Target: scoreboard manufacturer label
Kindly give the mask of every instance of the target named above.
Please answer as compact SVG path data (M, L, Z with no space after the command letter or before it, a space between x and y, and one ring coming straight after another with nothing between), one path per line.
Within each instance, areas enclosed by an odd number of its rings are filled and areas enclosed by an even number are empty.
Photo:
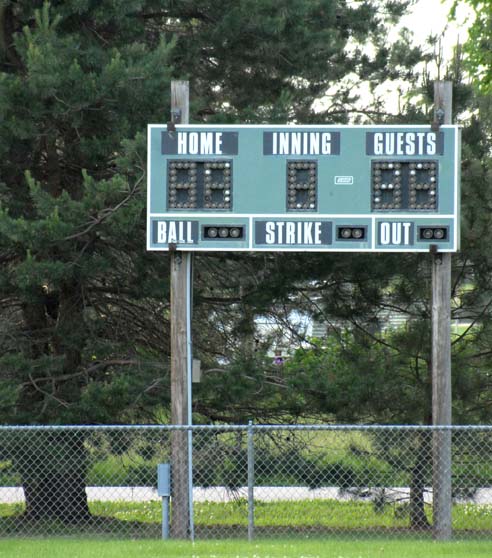
M168 130L166 125L148 125L148 169L147 246L148 250L169 250L170 245L178 250L201 251L325 251L422 252L434 247L443 252L454 252L459 249L460 129L455 126L442 126L437 132L426 126L233 126L178 125L175 130Z

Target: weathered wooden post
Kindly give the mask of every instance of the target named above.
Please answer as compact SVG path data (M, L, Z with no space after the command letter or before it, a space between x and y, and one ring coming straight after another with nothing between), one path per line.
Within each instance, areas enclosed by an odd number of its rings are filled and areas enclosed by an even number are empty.
M451 254L435 252L432 256L432 414L434 426L450 426L452 421L451 372ZM447 429L434 432L433 439L433 519L434 539L447 540L452 537L451 512L452 505L451 482L451 430ZM436 81L434 85L435 121L441 124L452 124L452 83L448 81Z
M192 403L188 399L188 364L191 357L188 338L191 334L188 330L187 302L190 295L188 291L188 276L191 264L191 253L186 251L178 251L170 249L170 295L171 317L171 424L176 425L187 425L189 407ZM171 432L171 476L172 480L171 503L171 537L176 538L188 538L190 526L189 522L190 514L189 479L189 462L187 433L184 429ZM172 81L171 86L171 113L173 123L187 124L189 120L189 85L187 81Z

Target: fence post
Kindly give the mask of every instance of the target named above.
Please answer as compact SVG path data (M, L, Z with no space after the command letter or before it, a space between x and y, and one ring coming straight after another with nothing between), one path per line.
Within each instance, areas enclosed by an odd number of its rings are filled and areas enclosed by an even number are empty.
M157 491L162 500L162 539L165 540L169 539L169 509L170 487L170 463L165 463L163 464L158 464L157 469L157 476L158 480L157 485Z
M247 462L248 484L248 540L252 541L254 537L254 483L255 479L254 468L254 430L252 421L249 421L247 435Z

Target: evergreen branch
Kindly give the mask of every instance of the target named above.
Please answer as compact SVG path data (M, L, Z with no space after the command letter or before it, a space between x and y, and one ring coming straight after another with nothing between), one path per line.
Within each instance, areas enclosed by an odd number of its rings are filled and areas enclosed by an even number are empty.
M98 216L92 219L92 223L88 224L84 230L64 238L62 240L66 241L78 239L88 234L95 228L104 222L108 218L121 208L125 206L134 196L137 192L140 185L145 176L143 173L142 176L137 180L129 194L120 202L115 206L110 208L106 208L99 213Z
M216 297L210 296L200 296L199 299L200 301L208 304L217 305L225 305L227 306L233 304L238 304L243 302L244 297L224 297L214 296Z
M404 354L408 356L413 357L415 353L403 352L396 346L373 334L360 324L356 320L348 318L348 321L357 329L376 343L383 346L388 348L401 354Z
M480 404L475 405L469 408L469 412L473 413L479 411L483 411L487 410L492 407L492 400L488 400Z
M30 381L23 382L20 386L25 387L32 385L38 390L46 395L51 395L43 392L37 385L39 383L44 383L49 382L53 384L78 378L82 376L88 376L101 370L105 370L112 366L127 366L140 365L141 361L133 359L113 359L104 361L96 362L90 366L74 373L69 373L56 376L47 376L36 378L34 379L30 373L29 376ZM145 361L146 365L154 368L163 369L163 370L167 368L164 364L157 362L149 362Z
M45 391L38 386L37 383L40 379L34 379L30 373L29 377L31 381L26 384L28 385L32 385L35 389L37 391L46 397L54 400L64 407L69 409L70 405L67 402L55 396L54 393L50 393ZM51 381L54 378L50 378ZM45 404L44 409L46 406Z
M480 318L484 316L492 305L492 298L483 308L479 314L473 319L471 323L456 339L452 341L451 345L457 344L457 343L461 341L478 322Z
M481 359L492 355L492 351L488 350L490 351L483 351L467 356L468 359Z
M198 10L194 9L193 10L178 10L179 14L171 10L163 10L156 12L138 13L132 15L144 20L162 18L172 19L180 22L185 18L189 20L197 20L206 21L212 23L216 23L216 19L212 18L210 15Z

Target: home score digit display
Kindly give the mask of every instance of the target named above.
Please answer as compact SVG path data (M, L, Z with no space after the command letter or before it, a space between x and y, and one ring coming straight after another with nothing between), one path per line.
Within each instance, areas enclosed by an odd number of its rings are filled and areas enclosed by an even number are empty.
M147 249L159 250L220 251L428 251L432 248L444 252L454 252L459 248L460 130L455 126L443 126L436 131L427 126L225 126L185 125L170 129L165 125L148 125L148 142Z

